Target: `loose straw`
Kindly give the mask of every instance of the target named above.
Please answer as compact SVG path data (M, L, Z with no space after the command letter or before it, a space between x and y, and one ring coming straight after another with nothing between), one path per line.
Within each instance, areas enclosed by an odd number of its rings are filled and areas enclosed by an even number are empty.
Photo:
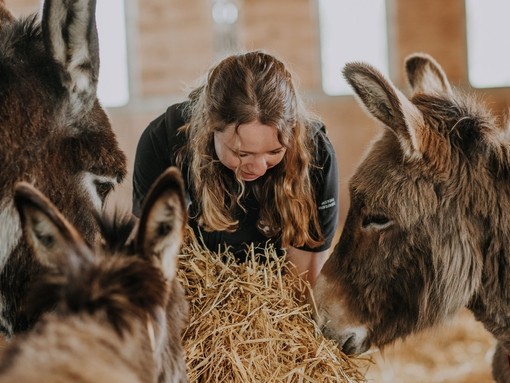
M212 252L202 247L191 234L183 247L178 276L185 289L190 305L190 322L183 336L189 381L198 382L366 382L360 369L362 358L349 358L338 349L334 342L323 337L312 319L312 309L301 298L309 287L305 280L290 273L285 257L278 257L273 247L248 250L248 260L244 263L236 263L233 256L228 250ZM261 256L265 257L262 263L257 262Z

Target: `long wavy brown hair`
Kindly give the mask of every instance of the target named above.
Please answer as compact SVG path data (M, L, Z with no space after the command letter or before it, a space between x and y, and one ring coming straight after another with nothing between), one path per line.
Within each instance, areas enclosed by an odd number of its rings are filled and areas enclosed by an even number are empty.
M280 233L282 247L301 246L317 247L324 241L318 220L314 189L311 183L310 169L315 166L314 119L304 107L296 92L291 75L283 63L270 54L259 51L229 56L221 61L209 71L204 85L198 87L190 93L189 115L191 121L182 128L188 137L187 144L177 158L181 165L185 157L190 161L190 175L195 197L201 203L197 218L200 226L209 231L235 231L239 223L235 216L239 208L245 210L243 199L249 190L254 193L261 206L259 225L268 228L271 236ZM238 126L254 121L277 128L279 141L287 149L283 160L258 180L246 183L238 177L237 171L233 176L218 159L214 146L214 131L222 131L233 124L237 131Z

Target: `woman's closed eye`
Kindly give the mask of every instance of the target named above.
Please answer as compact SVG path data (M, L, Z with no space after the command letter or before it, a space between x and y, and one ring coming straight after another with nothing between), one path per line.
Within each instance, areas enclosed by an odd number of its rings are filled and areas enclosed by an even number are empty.
M239 151L232 149L231 148L231 152L235 154L237 156L242 158L243 157L247 157L251 155L253 155L256 153ZM283 148L280 148L267 152L267 155L274 156L281 155L285 150L285 148L281 147Z

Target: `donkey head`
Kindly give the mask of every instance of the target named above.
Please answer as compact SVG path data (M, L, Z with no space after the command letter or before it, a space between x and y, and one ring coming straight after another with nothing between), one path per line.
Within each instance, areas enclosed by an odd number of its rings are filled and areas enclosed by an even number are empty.
M126 157L119 147L107 116L97 100L96 93L99 65L98 40L95 21L95 0L47 0L44 4L40 24L36 15L16 20L0 1L0 143L0 161L2 168L0 172L0 235L0 330L9 335L30 325L31 319L22 317L17 309L23 305L26 289L37 274L40 266L21 237L20 222L13 205L12 197L15 184L20 181L32 183L47 196L84 236L86 240L92 240L97 232L93 212L101 208L107 195L126 175Z
M16 188L15 203L20 215L24 235L37 258L48 270L30 289L26 311L47 312L41 318L34 331L30 331L14 345L15 352L9 367L1 369L14 376L28 366L30 370L37 370L37 363L48 365L35 374L38 382L44 373L68 375L65 366L56 365L59 353L66 352L66 364L82 363L86 366L94 366L87 361L105 358L100 353L105 342L109 345L106 360L127 360L127 369L139 376L141 381L187 382L186 370L180 338L187 320L188 310L182 287L176 278L177 257L179 253L186 221L183 179L174 167L161 175L149 192L140 221L112 222L102 221L103 235L101 243L91 248L79 232L42 193L27 183L19 183ZM39 353L32 348L41 344L40 338L48 337L43 353L51 354L46 358L32 358ZM75 333L88 332L88 340L81 345L74 339ZM80 371L72 366L74 372L87 381L86 376L94 375L91 371ZM61 328L56 332L66 339L54 343L55 328ZM110 331L100 332L96 327L105 328ZM97 375L93 381L103 381ZM85 356L88 360L78 360Z
M508 271L498 283L497 270L489 271L483 263L485 252L492 246L501 248L502 244L495 240L509 227L502 210L508 214L509 149L506 129L496 124L496 120L477 99L454 90L437 62L426 54L415 54L406 59L406 69L413 96L409 99L378 71L367 64L351 63L345 67L344 74L362 104L385 128L350 180L350 207L340 240L321 272L314 289L318 310L316 319L326 335L338 341L340 347L347 353L362 353L372 344L381 346L426 327L436 324L478 297L483 273L493 273L493 284L509 284ZM494 299L505 294L505 289L497 289L493 285Z

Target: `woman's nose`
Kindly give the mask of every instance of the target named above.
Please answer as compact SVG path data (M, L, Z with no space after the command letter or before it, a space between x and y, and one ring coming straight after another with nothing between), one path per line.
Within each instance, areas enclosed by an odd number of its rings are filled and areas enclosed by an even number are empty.
M250 173L251 173L255 175L260 176L264 175L268 168L268 165L266 159L262 156L257 156L248 164L247 169Z

